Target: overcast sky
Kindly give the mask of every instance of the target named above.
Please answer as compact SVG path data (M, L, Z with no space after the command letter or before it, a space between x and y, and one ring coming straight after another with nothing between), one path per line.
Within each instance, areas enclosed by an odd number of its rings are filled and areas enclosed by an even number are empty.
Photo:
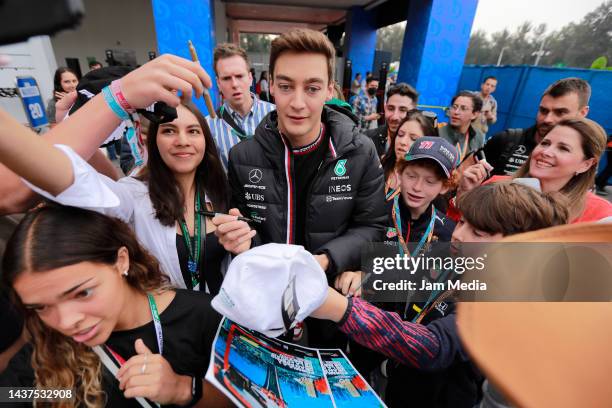
M529 20L536 26L542 23L546 23L548 32L558 29L570 22L578 22L588 13L604 2L603 0L479 0L472 32L481 29L488 33L492 33L507 28L512 31L524 21Z

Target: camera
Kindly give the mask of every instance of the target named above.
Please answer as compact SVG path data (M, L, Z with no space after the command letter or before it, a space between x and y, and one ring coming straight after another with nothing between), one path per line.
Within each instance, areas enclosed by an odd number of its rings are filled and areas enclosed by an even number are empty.
M64 29L77 27L84 15L84 6L82 0L0 0L0 45L10 44L25 41L32 36L43 35L52 35Z

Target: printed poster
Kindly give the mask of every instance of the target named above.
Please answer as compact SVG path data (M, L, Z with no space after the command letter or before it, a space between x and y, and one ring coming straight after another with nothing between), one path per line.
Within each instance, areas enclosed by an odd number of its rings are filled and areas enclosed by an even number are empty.
M251 408L252 407L334 407L329 385L323 372L323 367L317 351L264 336L234 323L228 319L223 319L219 327L213 346L210 365L205 378L222 391L238 406Z
M325 374L329 383L336 408L385 407L385 405L362 376L361 376L341 350L319 350L319 354L322 361Z

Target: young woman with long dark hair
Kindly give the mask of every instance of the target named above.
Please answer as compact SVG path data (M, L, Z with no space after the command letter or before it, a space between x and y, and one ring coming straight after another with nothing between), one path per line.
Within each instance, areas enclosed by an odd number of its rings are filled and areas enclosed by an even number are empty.
M37 387L71 391L71 395L57 405L90 407L109 406L152 406L147 400L162 404L201 404L213 402L220 394L202 379L208 366L212 343L220 317L211 307L209 295L188 290L172 289L157 260L140 245L131 228L120 220L92 211L54 204L44 205L29 212L18 226L8 243L3 261L3 283L11 290L18 305L22 308L33 347L32 363Z
M21 141L17 144L8 138L0 141L0 147L5 149L2 159L11 159L13 171L32 183L32 189L61 204L91 209L119 218L133 227L139 240L158 260L175 287L206 290L214 294L220 286L222 278L221 265L227 254L212 232L216 228L210 219L202 215L203 210L225 212L227 205L227 182L205 119L190 102L177 105L177 118L171 122L151 126L147 139L149 160L144 170L135 177L126 177L117 182L99 174L68 146L52 146L28 135L27 142ZM137 70L120 79L118 86L125 89L123 97L129 106L131 96L136 94L130 89L152 87L156 84L130 80L141 71ZM108 92L114 92L112 85L83 107L102 99L101 111L123 109L118 104L108 100ZM158 61L152 61L148 69L154 73L166 68L169 63L185 64L184 60L173 57L163 57ZM82 140L77 143L98 146L108 135L92 131L93 135L83 132ZM192 84L184 79L169 80L169 87L180 87L186 98L190 96ZM241 249L250 247L250 239L254 234L246 222L236 220L237 227L247 231L244 242L240 243ZM36 157L46 157L45 161L28 159L19 152L25 142L29 148L30 154ZM185 71L185 77L195 81L196 74ZM175 98L166 85L165 92ZM186 70L180 65L175 71Z

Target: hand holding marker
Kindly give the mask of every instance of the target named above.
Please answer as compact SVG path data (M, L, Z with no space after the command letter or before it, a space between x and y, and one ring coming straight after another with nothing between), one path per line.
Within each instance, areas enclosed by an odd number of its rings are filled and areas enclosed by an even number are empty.
M215 216L220 215L227 215L232 216L228 214L227 214L210 211L199 211L199 213L205 216L214 218ZM254 222L253 220L247 217L239 216L237 216L237 220L242 221L246 221L244 222L250 223Z

